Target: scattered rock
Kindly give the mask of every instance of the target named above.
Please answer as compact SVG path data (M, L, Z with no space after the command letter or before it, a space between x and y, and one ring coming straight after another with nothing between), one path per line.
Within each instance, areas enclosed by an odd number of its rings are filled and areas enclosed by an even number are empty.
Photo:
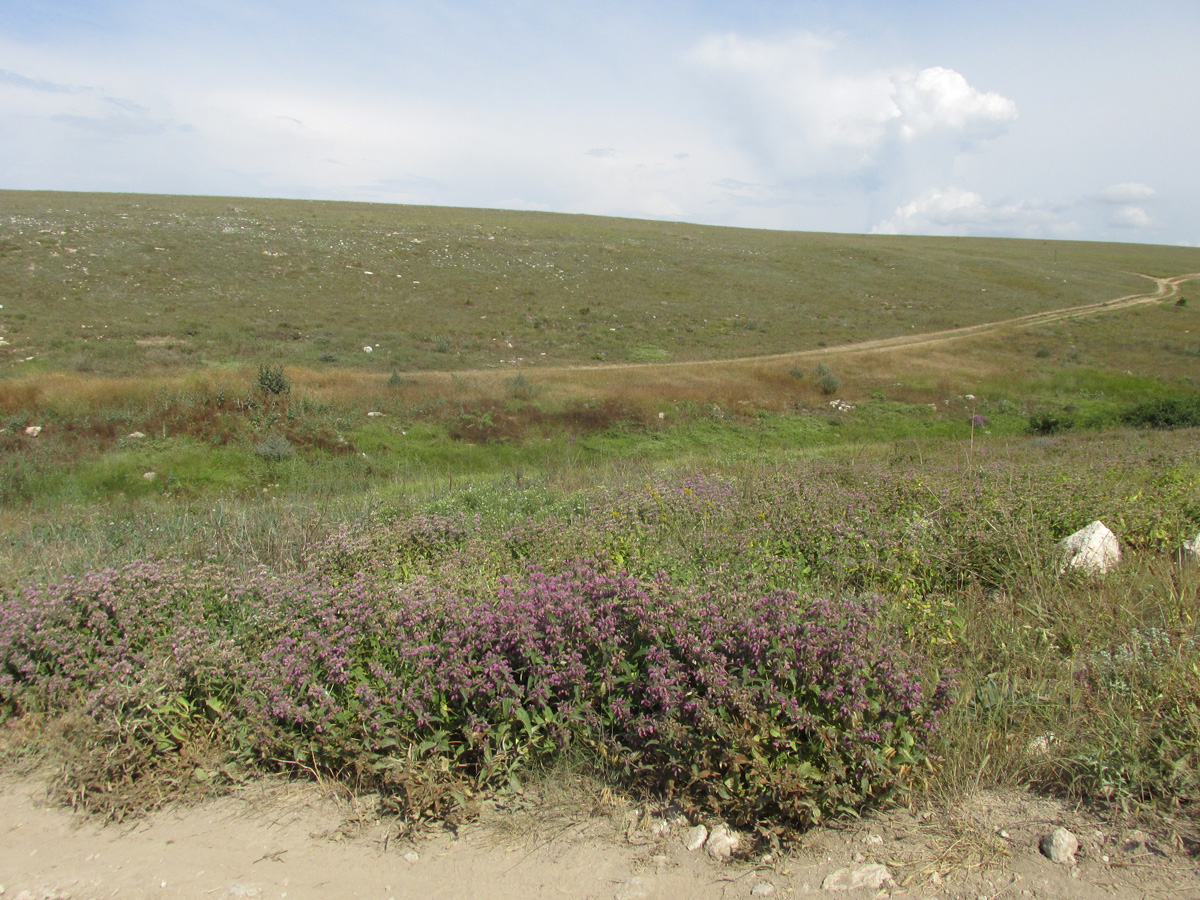
M762 897L768 897L773 895L776 889L774 885L768 882L756 884L751 891L751 896Z
M883 844L883 839L880 835L872 834L867 834L862 837L863 843L874 845Z
M689 829L684 833L683 838L684 844L687 850L694 851L701 849L705 844L708 838L708 833L707 829L702 823Z
M42 430L42 426L28 426L24 429L24 433L26 436L35 437L39 435Z
M138 440L143 439L146 437L145 433L138 431L134 431L126 436L130 439Z
M410 863L414 863L418 862L420 858L419 854L415 851L410 850L401 855L404 860Z
M1072 866L1076 864L1076 854L1079 848L1079 843L1077 837L1065 828L1061 827L1042 837L1039 845L1042 854L1056 864Z
M649 890L643 879L637 876L634 876L625 881L620 883L614 895L615 900L636 900L636 898L644 898L648 896Z
M227 889L225 896L229 898L257 898L261 896L261 889L250 885L234 884Z
M738 833L722 822L714 828L704 845L706 851L711 858L718 861L724 861L730 859L738 847L740 842Z
M369 411L367 414L368 417L383 417L384 413L377 411Z
M157 476L155 471L150 471L143 473L143 479L149 482L155 481Z
M670 823L665 819L653 817L648 820L648 826L651 833L656 836L664 836L670 833L671 827Z
M885 865L874 864L856 869L845 868L836 870L828 875L822 883L822 889L828 891L848 891L863 888L874 890L878 890L886 883L892 880L892 876Z
M1058 546L1063 559L1060 572L1075 568L1091 575L1103 574L1113 569L1120 562L1120 548L1116 535L1097 519L1084 528L1062 540Z
M363 352L365 353L369 353L373 352L373 347L369 345L363 347Z

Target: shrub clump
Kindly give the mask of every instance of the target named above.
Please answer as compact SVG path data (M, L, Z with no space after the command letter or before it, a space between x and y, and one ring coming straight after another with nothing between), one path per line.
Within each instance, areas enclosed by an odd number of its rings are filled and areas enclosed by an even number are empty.
M145 564L0 598L0 700L9 710L64 709L78 702L114 742L131 738L120 726L137 710L146 718L147 763L177 758L192 732L219 734L228 754L271 766L290 758L379 790L407 815L441 814L473 789L502 787L537 762L572 749L599 757L628 784L669 795L694 814L717 816L740 826L784 831L870 805L901 784L924 759L950 695L947 676L924 679L925 659L904 649L875 599L856 597L808 599L786 592L716 597L679 590L663 578L642 581L586 561L549 573L534 566L487 597L464 596L419 582L380 589L362 575L341 583L321 578L261 575L223 585L165 564ZM145 714L150 709L171 711L172 720Z
M838 391L842 385L842 381L834 375L830 369L824 364L819 364L816 369L816 382L824 394L828 395L832 395Z
M260 390L266 395L278 397L290 394L291 386L290 380L284 371L282 365L261 365L258 371L257 383Z
M1200 426L1200 392L1196 392L1186 397L1163 398L1139 404L1124 412L1120 417L1123 423L1137 427L1148 427L1158 429L1170 429Z
M278 462L292 457L296 451L285 435L277 432L271 432L256 445L254 451L256 456L269 462Z

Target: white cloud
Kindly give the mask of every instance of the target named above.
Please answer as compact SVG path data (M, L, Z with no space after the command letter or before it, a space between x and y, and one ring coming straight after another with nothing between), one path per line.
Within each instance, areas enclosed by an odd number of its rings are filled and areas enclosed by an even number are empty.
M914 200L896 209L892 217L877 224L871 231L876 234L927 234L951 236L1005 234L1030 237L1050 235L1060 237L1068 236L1078 231L1078 225L1064 217L1064 210L1038 203L1024 202L988 203L980 194L955 188L928 190Z
M1002 135L1017 115L1015 102L997 93L979 91L955 70L937 66L920 70L878 69L845 73L835 70L837 45L804 32L776 40L751 39L734 34L706 37L687 57L712 103L743 149L778 178L850 177L903 164L915 152L937 156L942 169L949 169L955 154L971 149L977 142Z
M1149 228L1154 224L1152 219L1142 207L1127 205L1119 208L1110 218L1110 223L1119 227L1130 228Z
M995 92L982 92L972 87L962 75L951 69L932 67L913 73L900 73L892 76L900 131L907 140L940 129L960 133L966 139L988 139L1000 136L1017 117L1016 103Z
M1156 193L1155 189L1142 183L1131 182L1114 185L1101 192L1099 199L1103 202L1107 203L1127 205L1142 202L1154 197Z

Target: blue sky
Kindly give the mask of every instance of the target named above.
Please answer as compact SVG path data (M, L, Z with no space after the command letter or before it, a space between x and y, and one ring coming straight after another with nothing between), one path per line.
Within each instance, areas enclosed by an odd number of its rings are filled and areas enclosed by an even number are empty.
M1140 3L769 2L449 2L197 0L185 4L144 0L0 0L0 188L155 192L351 200L563 211L755 227L826 231L1050 237L1200 245L1200 1Z

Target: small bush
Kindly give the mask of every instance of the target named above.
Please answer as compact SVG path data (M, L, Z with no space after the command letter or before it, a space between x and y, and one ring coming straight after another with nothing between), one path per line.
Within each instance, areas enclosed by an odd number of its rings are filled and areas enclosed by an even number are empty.
M1184 398L1164 398L1143 403L1133 407L1121 415L1121 421L1127 425L1164 429L1170 429L1200 426L1200 391Z
M1042 359L1049 358L1051 355L1051 351L1049 347L1041 346L1035 352L1035 357Z
M278 462L292 457L295 451L293 446L283 434L272 432L256 445L254 452L259 458L272 462Z
M1039 435L1052 435L1071 428L1074 423L1072 418L1064 414L1060 415L1049 413L1038 413L1030 416L1028 424L1028 433Z
M284 396L289 394L291 386L290 380L283 370L282 366L262 365L258 371L257 384L262 392L270 396Z
M842 381L834 375L830 369L823 364L818 364L816 371L816 377L817 383L824 394L831 395L837 392L842 386Z
M514 377L507 380L507 384L514 400L528 400L532 398L534 393L534 389L533 385L523 374L519 373Z

